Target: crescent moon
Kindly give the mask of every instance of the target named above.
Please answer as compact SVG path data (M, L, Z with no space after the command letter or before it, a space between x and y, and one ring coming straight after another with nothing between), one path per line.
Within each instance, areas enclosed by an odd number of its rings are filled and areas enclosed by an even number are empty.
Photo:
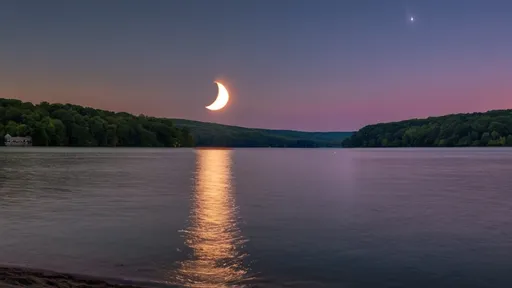
M227 104L229 100L229 94L227 90L224 85L219 82L214 82L217 84L218 88L218 94L216 99L213 103L208 106L205 107L208 109L214 111L219 110L225 107Z

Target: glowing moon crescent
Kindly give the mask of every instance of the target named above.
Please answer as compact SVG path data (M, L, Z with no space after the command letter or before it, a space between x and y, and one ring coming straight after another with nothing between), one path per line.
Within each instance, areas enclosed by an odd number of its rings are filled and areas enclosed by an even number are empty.
M218 88L218 94L216 99L213 103L208 106L206 106L207 109L215 111L215 110L219 110L225 107L227 104L229 100L229 94L227 90L224 85L219 82L214 82L217 84Z

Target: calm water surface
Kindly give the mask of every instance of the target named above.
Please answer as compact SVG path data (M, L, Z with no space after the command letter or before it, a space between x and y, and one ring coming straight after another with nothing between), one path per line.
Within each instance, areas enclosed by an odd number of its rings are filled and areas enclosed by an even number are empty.
M198 150L176 149L77 149L1 148L0 153L0 263L108 277L141 280L150 283L178 284L190 287L227 287L235 282L258 287L512 287L512 149L390 149L386 150L280 149Z

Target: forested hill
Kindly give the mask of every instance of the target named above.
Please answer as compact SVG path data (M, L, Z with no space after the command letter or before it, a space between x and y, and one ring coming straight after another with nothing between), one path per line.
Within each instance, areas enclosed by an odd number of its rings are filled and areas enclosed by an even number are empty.
M170 119L150 117L142 115L137 116L122 112L118 113L70 104L52 104L45 102L36 105L31 103L13 99L0 99L0 145L4 144L3 137L7 134L14 136L31 136L35 146L100 146L149 147L189 147L193 146L212 147L340 147L343 139L351 135L351 132L307 132L259 129L255 129L178 119Z
M12 136L31 136L33 140L33 145L40 146L127 146L150 147L184 147L193 146L193 139L186 128L175 128L171 120L144 116L136 116L126 113L118 113L74 105L66 104L50 104L46 102L36 105L18 100L0 98L0 145L4 144L3 137L6 133Z
M307 132L287 130L278 130L249 128L234 126L180 119L172 119L177 127L188 128L194 139L197 146L236 147L341 147L342 140L350 136L353 132Z
M512 110L495 110L483 113L455 114L438 117L432 117L424 119L415 119L397 122L377 124L366 126L355 133L350 137L343 141L343 147L453 147L476 146L512 146Z

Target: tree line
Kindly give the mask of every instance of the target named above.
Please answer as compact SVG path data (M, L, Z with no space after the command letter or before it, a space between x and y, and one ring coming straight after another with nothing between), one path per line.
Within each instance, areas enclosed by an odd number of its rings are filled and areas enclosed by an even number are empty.
M107 146L114 147L118 146L129 147L190 147L194 145L194 140L188 128L181 128L175 127L170 119L150 117L142 115L137 116L122 112L118 113L70 104L52 104L45 102L35 105L29 102L24 102L14 99L0 99L0 146L4 143L3 139L6 134L13 136L31 136L34 146Z
M424 119L414 119L397 122L385 123L365 126L350 137L346 139L342 143L344 147L456 147L479 146L512 146L512 110L496 110L483 113L459 114L455 114L438 117L431 117Z
M275 147L298 148L338 147L341 147L342 140L351 135L351 132L309 132L286 130L275 130L267 129L249 128L188 120L182 119L173 119L175 125L179 127L188 127L193 135L196 146L205 147Z

